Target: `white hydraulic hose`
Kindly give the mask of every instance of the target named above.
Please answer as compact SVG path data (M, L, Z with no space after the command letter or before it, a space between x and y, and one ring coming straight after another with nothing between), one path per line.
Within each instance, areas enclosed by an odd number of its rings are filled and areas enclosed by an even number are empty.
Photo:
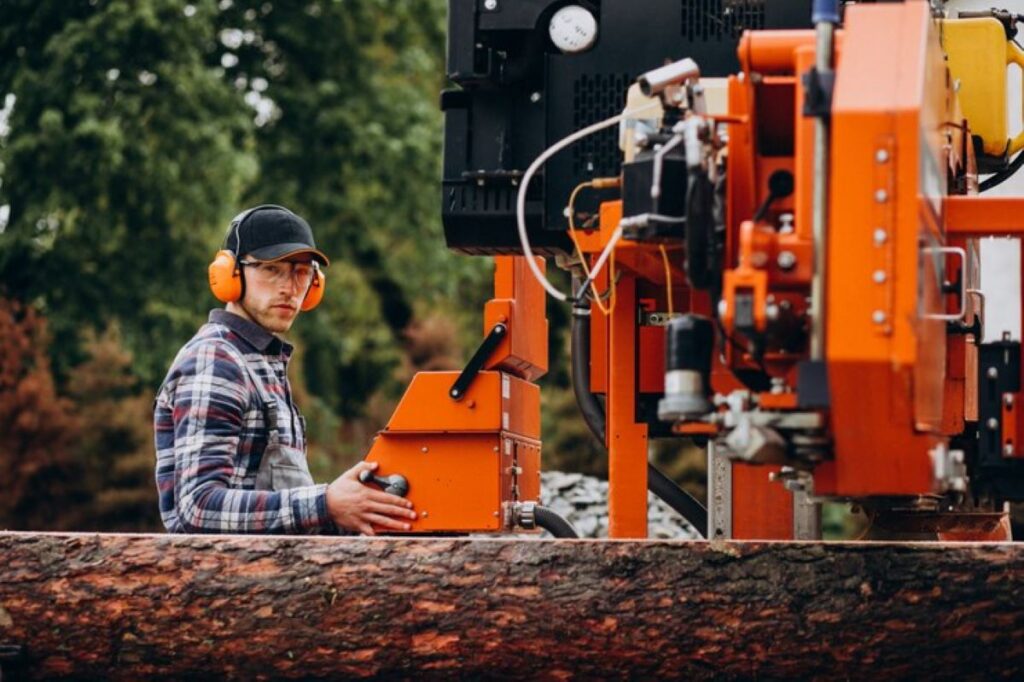
M601 296L597 290L595 282L597 276L613 251L615 246L621 237L623 230L621 223L615 229L608 242L595 263L587 279L580 288L581 297L586 290L587 285L592 286L595 296ZM609 286L613 287L615 282L610 282Z
M566 147L585 137L617 124L624 119L636 113L660 106L660 102L655 101L647 105L626 111L570 134L547 149L531 163L524 175L518 192L516 209L518 233L522 250L532 274L550 295L560 301L566 301L569 297L551 284L544 275L535 261L526 230L525 213L526 194L530 181L535 173L547 160ZM621 227L619 227L602 254L592 273L592 277L600 269L615 243L621 235Z

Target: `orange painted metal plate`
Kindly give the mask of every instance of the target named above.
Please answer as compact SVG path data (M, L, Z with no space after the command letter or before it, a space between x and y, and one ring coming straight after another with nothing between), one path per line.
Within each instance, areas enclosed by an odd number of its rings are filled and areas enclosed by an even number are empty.
M461 400L455 402L447 394L460 373L454 372L419 372L414 378L384 431L390 432L434 432L455 431L459 432L508 431L536 439L540 439L540 392L536 385L508 374L494 371L485 371L478 374Z
M402 474L411 483L407 499L411 500L420 517L413 523L413 532L436 531L496 531L502 527L502 502L512 498L501 472L512 465L512 454L505 454L500 446L501 438L498 433L476 434L442 434L390 433L382 432L378 436L365 460L379 462L378 475Z
M733 496L732 511L733 538L738 540L769 539L784 540L793 538L793 495L783 487L782 483L769 480L770 474L781 469L777 466L762 466L734 463L732 467Z

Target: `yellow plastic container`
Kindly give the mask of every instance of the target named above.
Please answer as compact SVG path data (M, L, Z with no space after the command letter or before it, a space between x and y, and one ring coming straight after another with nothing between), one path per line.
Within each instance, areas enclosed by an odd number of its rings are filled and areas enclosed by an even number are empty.
M1024 147L1024 132L1009 140L1007 117L1007 66L1014 63L1024 67L1024 52L1007 38L1002 24L994 18L950 19L943 22L943 44L952 78L960 83L958 97L972 134L982 137L984 152L989 155L1002 158L1008 150L1011 155Z

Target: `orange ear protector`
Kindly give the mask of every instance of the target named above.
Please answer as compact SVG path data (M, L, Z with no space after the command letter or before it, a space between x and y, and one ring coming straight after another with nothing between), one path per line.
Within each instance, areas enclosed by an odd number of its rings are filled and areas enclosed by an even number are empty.
M211 291L218 300L224 303L241 301L245 292L245 280L242 270L242 265L237 259L236 253L226 249L220 249L208 267L208 278ZM314 276L300 307L303 312L314 309L321 301L325 292L326 279L317 262L313 261ZM256 211L267 208L282 208L277 206L265 205L249 209L236 216L232 221L229 233L234 229L236 240L236 248L241 245L239 231L246 218Z

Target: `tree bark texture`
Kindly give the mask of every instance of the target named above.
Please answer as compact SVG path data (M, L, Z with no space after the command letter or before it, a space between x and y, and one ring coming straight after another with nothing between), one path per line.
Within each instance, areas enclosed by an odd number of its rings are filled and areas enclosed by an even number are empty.
M1011 544L754 543L485 539L430 539L56 534L0 533L0 657L5 679L66 677L137 678L266 678L299 677L444 679L474 677L501 679L777 679L989 679L1024 675L1024 547ZM20 658L12 659L10 645L21 646Z

